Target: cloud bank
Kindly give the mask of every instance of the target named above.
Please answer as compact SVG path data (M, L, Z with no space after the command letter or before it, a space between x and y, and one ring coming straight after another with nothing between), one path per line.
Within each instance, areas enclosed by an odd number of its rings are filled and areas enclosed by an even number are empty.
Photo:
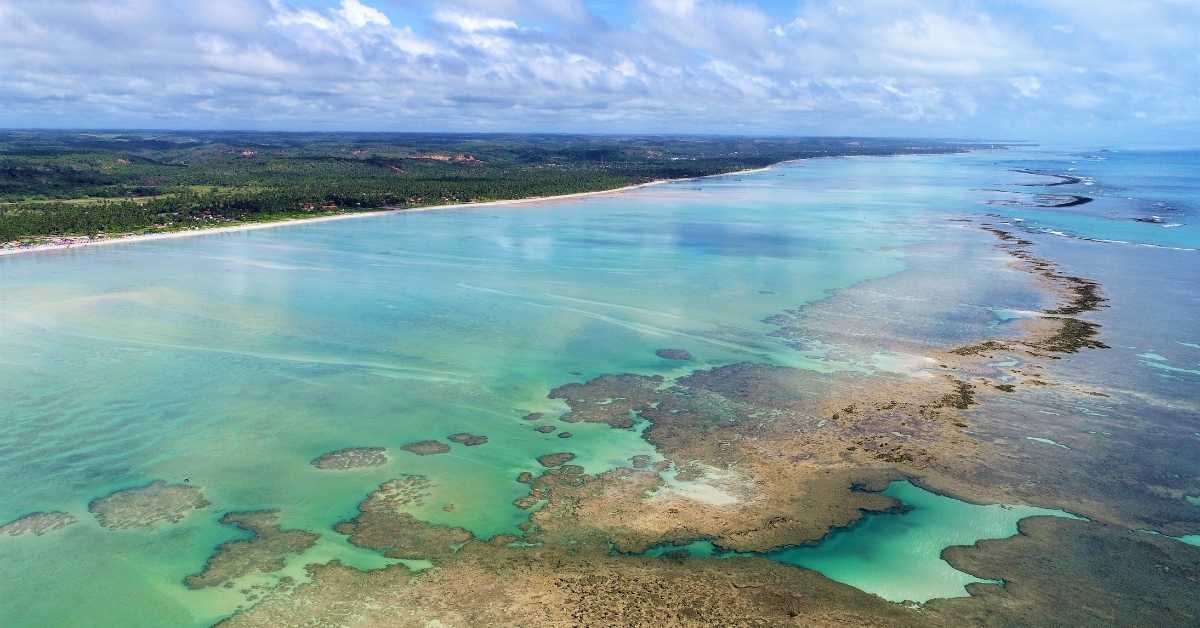
M692 0L599 1L565 0L462 0L457 2L364 0L69 0L0 0L0 126L295 129L873 134L1114 141L1200 143L1200 4L1190 0L1016 0L1010 1L869 0L853 2L747 2Z

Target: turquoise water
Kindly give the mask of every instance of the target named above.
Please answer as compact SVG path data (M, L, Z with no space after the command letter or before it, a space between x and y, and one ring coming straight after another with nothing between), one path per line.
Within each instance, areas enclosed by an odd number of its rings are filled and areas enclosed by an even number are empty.
M833 533L819 545L787 549L769 554L775 560L819 571L831 579L848 584L895 602L905 601L924 602L930 599L966 595L966 585L975 582L989 582L953 568L939 556L944 548L957 545L970 545L981 539L1007 538L1017 533L1017 524L1021 519L1032 516L1074 517L1060 510L1027 506L975 505L935 494L905 482L893 482L884 493L900 501L906 507L903 514L870 514L850 529Z
M818 571L833 580L847 584L894 602L925 602L934 598L967 596L966 585L979 582L991 582L955 569L941 558L941 551L950 546L971 545L982 539L1006 538L1017 534L1019 520L1033 516L1077 517L1060 510L1025 506L975 505L936 494L904 481L891 482L883 493L902 503L900 513L869 513L851 527L834 531L818 544L784 549L760 554L777 561ZM695 557L726 557L745 554L717 551L709 541L698 541L684 546L659 546L646 554L658 556L681 551Z
M1181 540L1188 544L1200 546L1200 533L1195 535L1186 535L1179 538ZM1187 496L1185 499L1194 505L1200 508L1200 497Z
M481 537L513 531L528 514L510 504L528 488L512 480L521 471L536 471L538 455L569 449L590 473L626 464L631 455L655 453L636 431L575 424L570 439L534 432L524 414L545 411L549 424L564 407L546 398L552 387L614 371L679 376L691 369L748 360L822 371L870 372L897 361L887 356L795 348L772 336L765 317L837 294L837 290L920 266L988 269L988 282L948 275L939 287L954 298L897 305L896 329L934 344L988 333L1016 318L995 314L1037 309L1040 298L1023 274L1003 269L1003 258L987 255L992 237L947 221L946 217L985 212L988 188L1021 180L995 161L1013 154L810 160L751 175L663 185L613 196L526 205L392 215L274 229L0 258L0 523L39 509L71 512L80 523L42 536L0 537L0 599L25 601L0 607L0 625L205 625L242 604L241 587L273 578L258 575L230 589L186 590L181 580L201 568L215 545L241 535L218 521L223 512L278 507L281 525L320 533L318 545L289 561L285 574L302 578L302 565L337 558L366 569L384 564L376 555L356 549L331 529L380 483L403 473L423 473L433 482L432 497L412 512L429 521L465 527ZM174 525L115 532L101 528L86 508L91 499L157 479L200 486L211 505ZM392 456L386 466L347 472L318 471L308 461L333 448L387 446ZM402 451L400 445L464 431L489 436L488 444L421 458ZM860 559L835 534L819 568L829 574ZM661 347L686 349L698 359L680 364L653 355ZM883 521L923 522L918 510ZM916 588L893 593L909 600L925 595Z

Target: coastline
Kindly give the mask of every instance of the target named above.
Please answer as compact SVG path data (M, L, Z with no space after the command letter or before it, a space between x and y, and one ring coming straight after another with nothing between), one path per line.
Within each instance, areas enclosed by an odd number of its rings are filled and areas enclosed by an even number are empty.
M466 208L495 207L582 198L620 193L666 183L765 172L781 164L798 160L786 160L759 168L747 169L697 177L661 179L611 189L546 196L413 207L409 208L387 207L372 211L360 211L321 216L198 228L147 234L132 234L67 242L40 244L24 247L0 248L0 257L29 253L78 249L103 245L163 240L265 229L395 214Z
M217 625L277 625L296 618L296 609L330 609L353 621L403 622L392 610L402 605L426 616L453 616L459 609L494 608L533 623L561 617L565 623L583 616L579 600L596 600L597 618L612 610L611 600L631 599L645 601L644 596L628 595L625 583L656 587L698 607L706 596L758 596L792 605L791 600L809 598L820 604L839 602L862 614L861 623L884 622L879 613L886 611L913 618L913 627L924 623L950 626L968 622L986 612L1003 618L1011 606L1030 609L1028 616L1052 617L1046 609L1024 598L1037 588L1053 586L1054 579L1089 582L1088 557L1099 551L1121 551L1122 563L1161 571L1154 553L1183 557L1167 566L1172 573L1185 573L1187 555L1172 547L1170 539L1151 539L1155 546L1137 542L1132 548L1125 538L1131 535L1125 528L1143 527L1146 523L1127 514L1145 512L1158 517L1163 511L1152 506L1138 509L1127 488L1107 494L1108 489L1077 490L1082 486L1112 487L1129 476L1131 466L1112 454L1123 451L1123 434L1139 428L1122 426L1115 440L1104 439L1099 431L1124 420L1099 414L1128 401L1104 402L1103 388L1084 389L1070 375L1044 345L1078 338L1079 334L1064 334L1066 310L1103 308L1102 303L1080 303L1073 297L1089 297L1088 282L1068 275L1072 268L1104 269L1066 257L1060 266L1052 238L1028 235L1019 223L1003 222L1003 216L979 216L971 212L948 219L970 232L964 245L938 248L958 255L943 259L933 254L922 268L905 268L917 282L894 272L826 292L826 319L838 326L830 328L857 337L865 344L903 353L905 336L891 333L896 344L880 345L847 323L856 307L851 292L880 302L890 294L904 298L915 293L936 304L938 292L912 289L926 281L940 282L941 270L951 266L959 277L984 278L987 294L1001 294L1005 284L977 270L1012 268L1030 276L1017 278L1039 293L1048 288L1045 300L1026 301L1029 310L1007 310L1018 317L1002 319L1019 335L1013 336L1002 327L987 327L1000 333L932 345L936 353L922 351L926 361L914 363L939 375L918 379L908 366L872 374L846 373L847 380L831 380L828 396L808 393L802 401L820 406L788 407L796 398L785 394L797 388L774 376L787 372L768 367L766 356L749 357L744 365L718 366L710 362L683 364L686 375L670 376L669 383L682 379L685 392L675 394L651 377L656 371L637 366L584 375L560 369L548 372L546 388L557 383L569 393L564 402L574 401L581 411L574 418L589 422L596 418L627 419L626 408L595 400L628 400L644 405L661 428L654 433L652 421L640 437L652 443L656 452L675 461L675 473L660 481L652 473L663 473L647 455L620 465L622 471L582 474L583 466L561 465L554 467L528 461L516 482L529 485L529 493L513 501L513 505L530 513L519 533L489 537L483 532L463 543L465 522L433 516L394 514L390 519L371 507L406 487L427 481L409 466L400 479L390 480L366 495L362 489L357 517L339 522L337 531L358 551L383 554L398 545L407 553L414 544L427 546L433 568L419 573L410 573L404 565L379 568L380 562L358 563L347 560L336 567L323 566L317 559L329 557L324 544L309 552L299 549L286 559L286 570L274 572L282 584L270 590L271 579L248 595L243 607ZM900 512L923 504L880 492L882 487L903 479L923 491L967 504L996 505L1009 515L1013 506L1051 507L1085 515L1088 519L1023 518L1003 533L937 544L936 558L958 572L983 581L1024 582L1027 586L1001 590L1002 600L987 596L988 585L973 584L954 595L906 603L894 600L876 610L866 606L880 594L861 585L862 581L839 580L824 564L803 564L761 560L718 563L701 553L688 553L693 538L704 539L713 550L727 549L729 543L756 543L755 556L770 554L773 543L796 542L781 551L855 539L851 547L882 538L843 537L885 521L918 525L915 519L900 519ZM666 196L695 196L685 191L702 186L699 181L623 198L578 205L580 215L619 210ZM221 572L206 565L226 565L232 549L248 546L213 542L207 556L192 557L190 567L206 566L201 575ZM583 430L566 421L557 426L576 431L575 438L533 452L557 450L580 452L584 461ZM261 529L262 538L293 538L309 531L284 528L277 520L268 519ZM779 619L795 606L738 609L741 617ZM800 500L818 505L780 514L758 507L762 503L793 504ZM572 211L557 211L548 205L536 207L535 221L569 219ZM737 406L739 418L715 425L702 414ZM558 591L555 586L569 587L565 598L523 598L522 590ZM797 335L814 339L810 305L805 302ZM808 514L839 502L855 507L834 513L845 522ZM1065 608L1095 605L1088 591L1072 591L1071 603L1058 602ZM663 539L664 555L638 553L634 544ZM1199 492L1179 488L1183 480L1165 486L1176 493L1159 497L1179 501ZM911 311L883 307L874 314L882 323L899 311L905 319L911 319ZM818 526L827 526L824 536L810 542L794 541L808 530L820 531ZM711 181L710 194L741 186L730 180ZM747 181L747 188L766 187L776 178L769 174ZM987 300L962 299L971 308L1014 304ZM480 216L525 216L531 213L499 208ZM904 255L910 259L920 256L923 242L907 243ZM104 264L120 265L125 255L91 257ZM512 409L544 410L548 408L519 399ZM980 266L945 264L946 259L980 260ZM635 549L614 551L607 542L611 537ZM769 589L768 574L781 573L779 588ZM718 582L711 591L684 578ZM290 587L297 574L308 574L311 582ZM534 439L544 438L530 432L531 423L512 419ZM239 516L252 514L221 504L216 507ZM764 429L763 416L782 426L778 430ZM979 255L978 249L995 247L1002 255ZM463 591L485 591L480 598L463 598ZM335 453L348 442L330 442L328 450ZM800 494L786 492L797 485L813 488ZM234 588L234 577L211 584ZM462 499L454 499L459 513L469 512ZM902 469L897 476L884 475L880 468ZM296 272L297 283L312 283L312 278ZM598 581L611 589L579 588ZM969 520L946 515L946 521L958 525ZM501 480L511 481L513 468L506 476L501 468L496 473ZM431 502L452 496L450 492L430 495ZM1060 398L1067 393L1079 403L1065 405ZM889 338L887 325L869 325ZM636 612L655 606L654 600L631 609ZM718 547L710 537L721 534L727 541ZM1160 528L1159 533L1181 534L1177 528ZM393 444L381 441L369 443L385 450ZM959 241L938 231L938 241ZM809 586L801 577L823 584L821 589ZM238 248L257 239L226 243ZM615 286L625 278L618 276L605 278ZM1134 579L1139 575L1118 571L1120 578ZM478 616L493 621L506 621L503 616ZM712 580L711 574L720 574L730 582ZM504 439L489 431L495 446ZM675 530L669 524L679 520L687 523ZM1107 467L1110 471L1094 474L1093 467ZM795 185L795 175L778 181ZM482 447L461 452L494 452ZM897 501L888 510L884 496ZM780 531L778 536L765 533L769 527ZM1042 412L1036 408L1064 410L1068 412ZM1060 473L1057 469L1080 469L1074 473ZM533 420L554 421L552 410L549 416ZM735 501L723 503L720 496L731 496ZM429 284L444 287L449 282L435 281ZM1141 474L1133 475L1130 483L1141 481ZM305 464L303 456L288 463ZM679 491L677 482L693 488ZM252 507L285 507L280 503ZM735 621L739 615L717 615ZM821 480L826 474L835 478L835 482ZM1077 416L1067 415L1072 408L1080 410ZM643 358L648 359L647 347L642 346ZM462 599L479 600L464 606ZM471 272L456 267L451 273ZM265 544L248 545L256 551ZM1163 485L1147 484L1153 491ZM459 207L450 205L421 210ZM1159 587L1162 579L1149 581ZM852 587L867 592L860 596Z

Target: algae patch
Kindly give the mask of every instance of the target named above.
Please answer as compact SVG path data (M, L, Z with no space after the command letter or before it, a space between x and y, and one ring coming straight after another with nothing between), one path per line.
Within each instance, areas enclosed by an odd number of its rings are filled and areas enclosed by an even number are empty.
M206 507L209 503L199 488L188 484L169 484L162 480L156 480L144 486L120 490L92 501L89 505L89 511L95 515L102 526L111 530L120 530L143 527L149 527L162 523L177 524L196 510Z
M471 434L464 432L448 435L447 440L467 446L476 446L484 444L489 440L487 436Z
M448 445L436 440L423 440L405 444L400 448L414 454L424 456L448 453L450 449Z
M369 467L382 466L388 462L387 449L380 447L364 447L362 448L344 448L329 452L315 459L310 463L316 468L326 470L343 470Z
M219 522L253 533L251 538L230 541L220 544L201 572L186 577L184 581L189 588L196 589L230 583L236 579L256 572L269 573L283 569L285 555L301 553L313 545L319 538L317 534L301 530L284 530L278 524L278 510L263 510L247 512L232 512L224 515Z
M571 461L575 458L575 454L568 452L560 452L539 456L537 459L540 464L545 467L554 467L559 466Z
M73 515L63 512L54 511L50 512L36 512L30 513L0 526L0 535L17 536L28 534L40 536L48 532L54 531L76 523L77 519Z
M354 545L378 551L392 558L416 560L420 559L439 560L451 555L458 547L474 538L470 532L461 528L435 525L423 522L404 510L410 506L421 503L429 494L430 483L425 477L411 475L385 482L358 505L359 513L354 519L336 524L335 531L350 536L349 541Z

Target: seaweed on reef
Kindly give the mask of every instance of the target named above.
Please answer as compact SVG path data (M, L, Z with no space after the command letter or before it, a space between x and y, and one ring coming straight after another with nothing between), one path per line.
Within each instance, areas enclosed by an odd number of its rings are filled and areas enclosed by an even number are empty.
M196 589L227 584L238 578L254 573L269 573L283 569L286 555L301 553L314 545L319 538L317 534L302 530L284 530L278 524L278 510L263 510L258 511L226 513L219 522L252 533L251 538L228 541L218 546L201 572L185 577L184 582L187 587Z
M406 444L400 447L401 449L420 456L432 455L448 453L450 449L448 445L436 440L423 440Z
M387 449L380 447L361 447L357 448L344 448L325 453L312 461L311 465L319 469L330 470L341 470L380 466L388 462Z
M61 529L77 522L76 518L69 513L56 511L47 512L39 511L26 514L0 526L0 536L21 536L27 534L40 536L46 533Z
M95 515L102 526L111 530L120 530L142 527L150 527L160 523L177 524L194 511L207 507L209 503L199 488L190 484L170 484L160 479L143 486L119 490L94 500L89 505L89 511Z

